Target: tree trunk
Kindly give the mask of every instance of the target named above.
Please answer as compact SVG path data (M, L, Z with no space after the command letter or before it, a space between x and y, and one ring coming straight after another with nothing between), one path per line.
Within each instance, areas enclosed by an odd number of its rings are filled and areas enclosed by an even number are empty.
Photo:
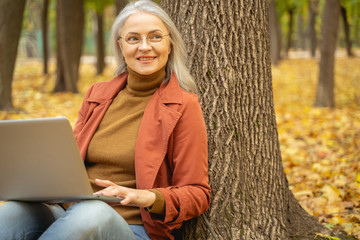
M26 54L26 58L34 58L36 56L35 51L36 51L34 47L34 42L36 42L35 32L32 30L33 31L28 31L27 35L26 33L25 49Z
M340 11L340 0L328 0L325 2L324 13L322 23L322 38L320 50L321 52L321 56L319 66L319 76L315 104L316 107L335 107L334 90L334 76L335 54L339 21Z
M103 21L103 13L100 13L94 12L93 19L93 28L96 45L96 51L97 61L96 63L97 75L101 75L102 74L105 67L105 47L104 40Z
M306 43L305 38L306 40L306 35L304 29L304 18L302 13L300 13L298 14L297 23L297 32L296 47L301 50L304 51L306 50Z
M281 42L280 25L277 17L276 8L276 0L271 0L269 8L270 28L270 40L271 48L270 46L271 56L271 60L272 64L277 65L281 57Z
M294 17L295 9L296 8L292 7L287 10L289 16L288 30L287 41L286 53L287 57L290 50L292 47L292 43L293 27Z
M43 1L42 16L41 15L42 22L42 33L43 51L43 72L44 74L48 74L48 60L49 56L48 51L48 16L49 0L45 0Z
M353 29L354 37L354 43L356 46L360 46L360 20L359 18L356 22L355 20L354 31ZM360 9L360 2L359 4L358 2L359 6L358 8Z
M16 59L18 47L18 45L22 27L23 14L25 6L25 0L1 0L0 3L0 110L9 110L13 109L12 96L12 82Z
M282 163L276 124L272 90L268 1L259 0L249 1L163 0L159 2L170 15L181 32L186 43L189 55L188 63L192 73L196 80L199 91L199 97L203 110L208 132L209 150L209 173L212 189L212 202L209 210L203 215L185 224L182 234L182 239L288 239L293 236L314 236L315 232L324 232L328 231L302 208L289 189Z
M77 92L77 84L80 59L82 47L84 23L84 6L83 0L57 0L57 24L56 28L57 32L57 67L56 82L54 92L66 91Z
M314 57L315 57L316 54L317 42L316 30L315 29L316 17L318 13L318 7L319 1L317 0L308 0L309 19L309 30L308 28L309 34L308 32L310 43L310 48L311 56Z
M115 0L116 11L116 15L118 15L120 12L126 5L129 1L130 0Z
M348 56L351 57L353 56L351 49L351 45L352 45L350 38L350 25L347 18L347 12L345 8L346 7L341 6L341 14L343 21L344 32L345 38L346 48Z

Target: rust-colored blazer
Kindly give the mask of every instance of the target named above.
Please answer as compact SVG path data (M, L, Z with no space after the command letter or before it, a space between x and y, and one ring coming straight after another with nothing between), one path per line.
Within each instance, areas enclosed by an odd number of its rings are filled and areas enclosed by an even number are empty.
M165 216L153 215L141 208L141 214L144 225L151 239L173 239L171 231L180 228L183 221L196 217L206 211L210 203L210 189L208 181L207 135L202 112L196 95L185 91L181 88L175 75L173 74L168 84L163 83L149 101L145 110L138 135L135 150L135 161L136 181L138 189L156 189L162 192L165 198ZM89 88L79 112L78 118L74 129L74 133L78 143L82 157L85 159L88 145L104 115L111 103L118 93L126 84L127 74L123 74L111 81L95 83ZM121 142L113 144L126 144L126 142Z

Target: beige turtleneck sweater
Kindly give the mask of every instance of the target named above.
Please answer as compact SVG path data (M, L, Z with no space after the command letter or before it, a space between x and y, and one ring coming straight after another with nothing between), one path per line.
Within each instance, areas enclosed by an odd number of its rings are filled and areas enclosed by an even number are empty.
M87 172L94 192L99 191L102 187L97 186L94 182L94 179L107 179L119 185L131 188L136 188L135 170L134 161L135 146L140 125L147 103L163 81L165 76L165 68L150 75L141 75L128 68L129 73L126 87L118 93L103 118L89 144L86 159ZM112 207L130 224L142 224L139 208L117 205ZM162 194L158 191L154 191L157 199L154 208L160 208L160 212L163 211L164 201Z

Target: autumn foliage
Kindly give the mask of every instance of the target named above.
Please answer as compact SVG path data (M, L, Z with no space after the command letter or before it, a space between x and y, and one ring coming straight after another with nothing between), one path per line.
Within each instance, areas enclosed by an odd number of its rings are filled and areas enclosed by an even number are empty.
M291 190L304 208L326 226L337 231L344 231L356 239L360 239L360 58L341 58L336 59L335 79L336 83L335 94L336 109L313 108L315 96L318 72L318 59L292 59L284 60L277 66L272 68L275 106L281 150L285 170ZM87 89L93 82L110 80L113 76L113 68L109 65L102 76L96 76L95 64L85 63L81 64L79 86L80 94L68 93L51 93L55 80L55 63L50 64L50 74L44 77L40 60L32 60L18 59L15 71L13 86L13 101L17 111L7 112L0 112L0 120L62 116L67 116L72 124L76 122L77 112Z
M274 97L279 136L282 156L285 170L291 190L304 208L326 226L335 230L343 230L360 240L360 58L338 58L336 62L335 77L335 99L336 105L335 109L313 107L315 97L318 72L318 60L300 59L285 60L277 67L272 67L273 75Z

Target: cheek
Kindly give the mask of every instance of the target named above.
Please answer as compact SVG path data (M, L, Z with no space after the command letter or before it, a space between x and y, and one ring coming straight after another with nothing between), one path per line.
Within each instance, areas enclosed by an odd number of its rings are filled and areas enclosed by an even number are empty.
M132 56L133 57L134 56L136 51L132 51L131 49L125 49L127 50L123 50L122 53L125 59L126 60L130 60Z
M161 52L162 52L162 57L167 59L168 58L171 51L171 47L164 47Z

